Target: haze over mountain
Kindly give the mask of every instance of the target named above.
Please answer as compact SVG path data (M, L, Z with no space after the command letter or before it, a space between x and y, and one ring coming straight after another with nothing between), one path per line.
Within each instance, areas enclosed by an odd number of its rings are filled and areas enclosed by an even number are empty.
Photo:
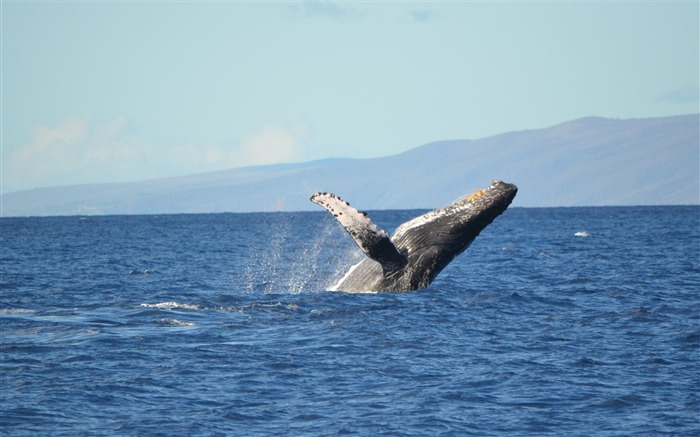
M108 214L146 214L318 210L308 199L316 191L333 192L363 210L431 208L444 205L479 188L488 186L493 178L517 184L520 189L513 206L541 207L546 206L657 205L700 204L700 117L695 114L662 118L618 120L591 117L572 121L547 128L507 133L477 140L458 140L434 142L397 155L371 159L330 159L304 163L247 167L181 177L125 183L44 188L4 194L1 198L3 216Z

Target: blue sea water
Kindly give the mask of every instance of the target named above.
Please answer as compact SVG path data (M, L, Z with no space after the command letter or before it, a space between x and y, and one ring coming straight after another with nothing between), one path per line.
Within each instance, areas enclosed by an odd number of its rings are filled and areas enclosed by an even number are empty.
M291 213L27 218L1 218L0 368L0 435L37 435L294 435L615 436L646 435L700 436L700 206L683 207L512 208L494 222L427 290L396 294L352 294L325 291L362 255L338 224L325 212ZM370 214L381 227L391 230L420 211L378 211Z

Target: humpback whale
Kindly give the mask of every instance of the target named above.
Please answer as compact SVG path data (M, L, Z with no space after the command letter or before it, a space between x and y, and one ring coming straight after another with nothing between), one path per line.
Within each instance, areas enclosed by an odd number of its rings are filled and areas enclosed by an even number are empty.
M494 180L487 189L481 189L446 206L426 213L400 225L391 236L385 231L378 228L368 217L334 194L322 192L314 194L309 200L323 207L336 217L367 257L352 267L332 289L349 292L397 292L418 290L427 287L446 266L469 246L482 230L507 209L518 191L515 185Z

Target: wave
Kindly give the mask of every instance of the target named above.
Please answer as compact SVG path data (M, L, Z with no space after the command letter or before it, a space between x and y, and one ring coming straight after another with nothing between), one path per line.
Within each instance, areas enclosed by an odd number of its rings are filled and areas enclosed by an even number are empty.
M177 309L196 310L200 310L201 306L194 304L189 304L181 303L173 301L168 302L154 303L143 303L139 306L150 308L169 309Z
M0 308L0 315L5 315L26 314L31 314L35 313L35 310L28 309L22 308Z
M194 326L197 324L194 322L186 321L175 319L165 318L160 321L163 326L172 327L183 327Z

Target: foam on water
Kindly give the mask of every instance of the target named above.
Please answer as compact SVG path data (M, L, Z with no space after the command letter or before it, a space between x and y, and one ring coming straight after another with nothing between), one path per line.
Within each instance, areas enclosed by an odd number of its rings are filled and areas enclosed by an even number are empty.
M188 304L176 302L163 302L159 303L152 304L146 303L142 303L141 307L154 308L175 309L179 309L196 310L202 308L198 305L192 304Z

